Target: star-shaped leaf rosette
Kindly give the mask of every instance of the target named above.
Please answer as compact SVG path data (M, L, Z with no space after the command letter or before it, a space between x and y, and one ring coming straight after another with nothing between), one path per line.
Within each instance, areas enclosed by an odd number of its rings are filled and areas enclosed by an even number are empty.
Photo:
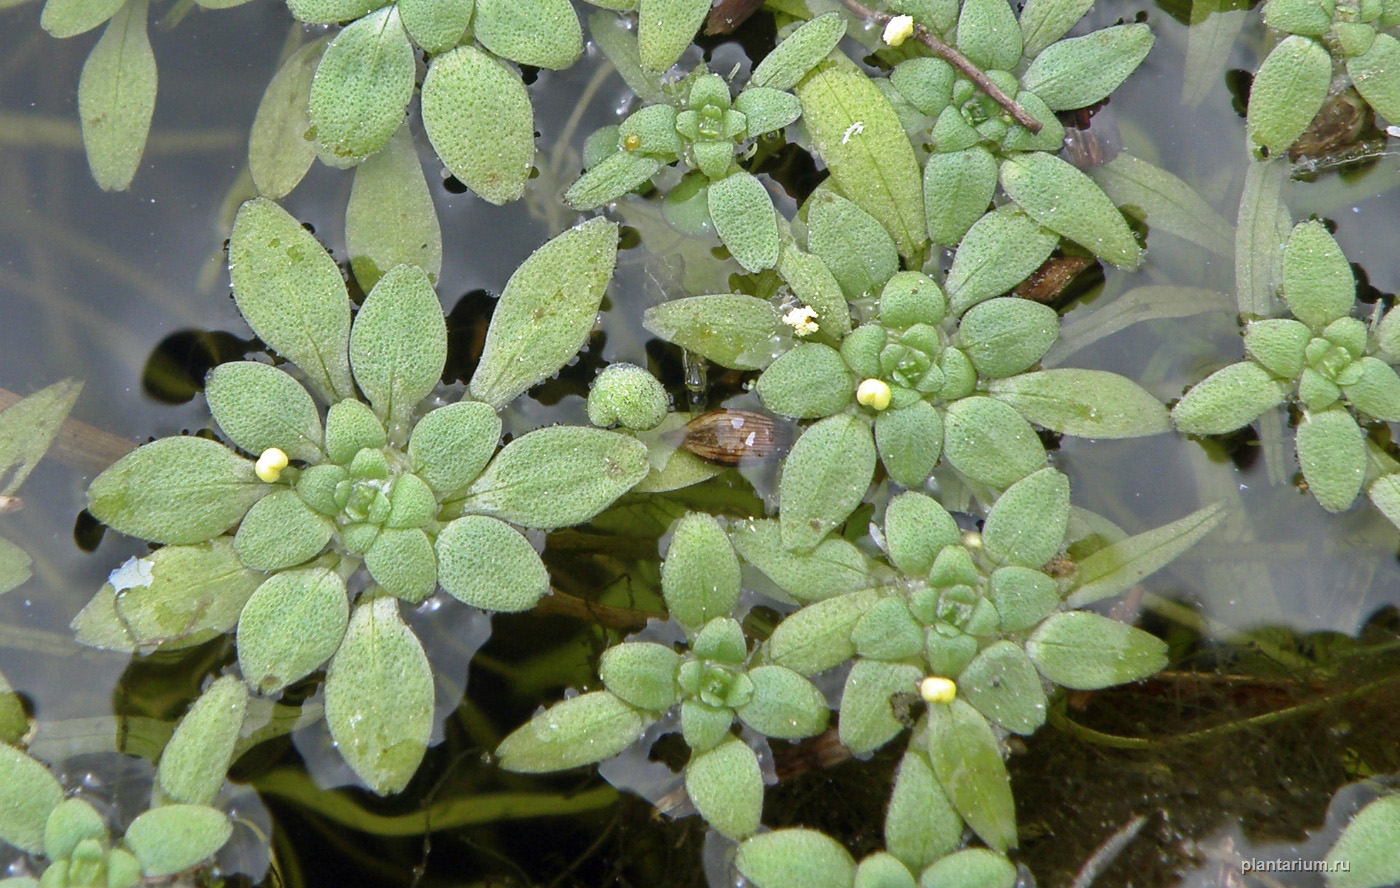
M262 694L276 693L328 663L325 717L343 755L370 787L381 793L400 790L414 771L428 741L433 701L432 674L420 642L400 617L398 601L420 603L439 587L467 605L500 612L528 610L550 589L546 568L519 527L549 529L586 522L646 476L647 449L632 437L598 429L562 426L531 431L499 449L502 422L496 411L564 365L585 344L616 260L616 227L595 219L558 236L527 258L502 291L467 398L418 414L418 407L437 387L446 359L446 327L438 299L422 269L398 265L380 279L353 317L347 288L333 259L292 216L261 198L240 208L228 250L235 302L254 331L287 364L232 362L211 370L205 388L214 419L232 447L198 436L164 438L139 448L103 472L89 488L90 511L107 525L164 547L121 568L74 623L81 641L120 649L193 644L236 627L240 666L249 687Z

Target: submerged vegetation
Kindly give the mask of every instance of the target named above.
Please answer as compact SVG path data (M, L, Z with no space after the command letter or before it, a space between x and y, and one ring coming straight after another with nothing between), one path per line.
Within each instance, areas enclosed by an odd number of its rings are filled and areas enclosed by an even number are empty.
M0 886L130 886L180 878L261 880L265 866L234 864L234 845L267 851L268 834L236 810L234 789L291 732L305 757L323 731L336 763L256 788L325 810L336 784L412 799L424 813L350 805L342 824L398 837L505 818L586 812L617 800L605 787L533 793L520 776L590 768L669 814L698 813L710 880L769 888L1009 887L1034 877L1016 851L1040 826L1018 818L1009 758L1045 727L1113 749L1201 742L1392 689L1394 633L1328 657L1265 634L1238 640L1245 671L1314 666L1319 698L1160 739L1070 715L1094 693L1141 682L1207 682L1218 673L1163 671L1192 658L1229 667L1205 616L1147 593L1142 582L1239 522L1233 501L1197 500L1157 527L1124 527L1078 503L1091 468L1056 456L1062 439L1220 438L1256 424L1273 482L1285 481L1283 434L1292 430L1301 488L1332 514L1368 501L1400 528L1400 456L1387 425L1400 419L1400 312L1365 294L1325 219L1294 220L1282 199L1289 173L1317 173L1302 147L1339 98L1364 115L1354 138L1400 119L1400 1L1265 0L1269 42L1243 113L1251 154L1235 230L1188 183L1143 157L1086 155L1087 122L1143 64L1158 42L1149 19L1085 0L897 0L872 8L850 0L593 0L586 37L631 91L628 105L584 140L576 165L537 155L531 88L538 69L566 70L585 54L585 26L570 0L288 0L290 15L309 27L269 83L249 136L248 181L226 242L231 295L257 346L203 376L209 428L150 441L109 464L87 487L88 516L150 546L121 565L72 620L73 638L200 687L161 718L123 720L117 752L139 751L154 764L135 806L100 798L43 755L46 726L0 678L0 840L14 849ZM1192 315L1149 285L1102 307L1098 330L1062 329L1061 313L1102 267L1149 270L1162 235L1233 261L1244 354L1212 352L1191 387L1170 403L1124 373L1060 366L1078 348L1140 319ZM102 189L135 188L157 95L146 0L46 0L39 23L64 39L105 26L82 70L76 103L90 172ZM562 225L509 276L469 358L457 356L437 288L445 261L472 249L445 242L418 148L427 144L456 184L494 206L531 198ZM1400 880L1400 795L1383 795L1356 811L1330 850L1332 888L1382 886ZM0 411L0 504L7 504L63 426L80 386L64 381ZM352 172L342 261L281 205L316 163ZM850 821L773 804L776 785L839 764L877 798ZM679 263L664 300L610 304L623 255L639 243ZM509 678L515 723L493 727L461 682L466 665ZM455 730L498 788L446 787L452 768L431 750ZM657 337L622 360L601 357L599 315L606 310ZM1227 53L1243 10L1197 0L1187 17ZM540 648L536 675L480 652L493 619L515 646ZM749 58L730 69L694 50L699 30L740 33ZM543 419L531 395L580 370L589 389ZM30 557L0 537L0 594L31 581ZM580 623L553 647L526 620ZM271 853L278 880L299 880L286 847ZM1378 759L1347 770L1368 778L1400 769ZM1137 821L1101 850L1107 861L1143 826ZM1338 663L1377 662L1379 680ZM560 553L595 550L607 568Z

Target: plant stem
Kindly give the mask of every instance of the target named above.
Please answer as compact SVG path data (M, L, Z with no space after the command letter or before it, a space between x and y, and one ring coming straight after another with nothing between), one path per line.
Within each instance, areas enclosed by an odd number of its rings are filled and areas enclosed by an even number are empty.
M993 82L972 62L953 47L945 43L922 25L914 23L914 37L939 57L947 62L1011 115L1015 122L1033 134L1039 133L1043 124L1022 108ZM891 14L870 9L856 0L842 0L855 15L878 22L882 27L893 18Z

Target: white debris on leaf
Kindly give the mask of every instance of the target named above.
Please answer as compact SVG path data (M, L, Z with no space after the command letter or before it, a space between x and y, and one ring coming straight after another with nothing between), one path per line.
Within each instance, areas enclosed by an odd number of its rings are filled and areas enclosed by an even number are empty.
M815 333L819 330L816 321L819 315L813 308L803 305L789 310L782 318L783 323L793 328L797 337L804 337Z
M149 587L153 582L152 570L155 564L152 560L131 557L119 567L109 574L108 582L114 587L115 592L119 593L129 589L140 587Z
M841 140L841 144L847 144L853 136L862 134L864 130L864 125L862 121L855 121L845 131Z
M914 34L914 21L912 15L898 15L893 17L887 22L882 35L884 42L891 46L897 47Z

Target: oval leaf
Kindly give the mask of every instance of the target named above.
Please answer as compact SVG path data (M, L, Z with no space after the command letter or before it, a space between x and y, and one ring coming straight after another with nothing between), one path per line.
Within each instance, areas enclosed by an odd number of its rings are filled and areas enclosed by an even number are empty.
M1273 155L1282 154L1307 127L1325 100L1332 76L1332 60L1326 49L1315 40L1291 34L1274 47L1256 72L1250 92L1247 113L1247 128L1252 140Z
M712 294L672 300L647 309L642 319L646 329L665 340L731 369L749 370L766 368L784 350L781 330L787 330L778 311L767 301L743 294Z
M780 245L776 212L768 192L755 177L742 170L710 184L708 191L708 206L717 234L739 264L751 272L759 272L777 265Z
M349 601L344 581L332 571L322 568L277 573L259 586L243 609L238 623L237 644L240 668L246 681L259 694L273 694L320 668L338 650L347 627L350 614Z
M1140 264L1142 251L1118 208L1087 175L1056 156L1041 152L1026 152L1007 159L1000 166L1000 178L1004 191L1036 222L1079 244L1108 262L1130 269Z
M1132 626L1090 612L1074 611L1053 615L1041 624L1026 642L1026 651L1041 673L1052 682L1076 690L1094 690L1144 678L1164 668L1167 662L1167 645L1162 640Z
M292 191L305 176L316 156L314 143L305 137L311 126L308 109L312 79L330 39L320 38L301 47L287 58L269 83L258 106L249 139L249 171L258 190L265 198L280 199Z
M476 11L471 23L475 37L492 53L520 64L556 70L570 67L583 52L581 26L571 4L566 0L476 0Z
M707 823L729 839L740 840L754 832L760 824L764 789L758 761L752 749L736 738L731 738L713 749L694 756L685 769L685 788L691 800Z
M617 754L639 737L646 726L642 713L607 691L595 691L562 701L539 713L503 740L496 750L495 757L501 767L510 771L537 773L563 770L597 762Z
M982 540L987 556L998 564L1011 564L1038 569L1047 563L1061 550L1070 514L1070 487L1068 477L1053 468L1046 467L1014 483L998 498L987 516L982 533Z
M1114 439L1160 434L1170 430L1169 416L1164 406L1138 384L1118 374L1098 370L1056 369L1035 372L991 381L988 389L994 398L1010 405L1032 423L1058 432L1087 438Z
M156 64L146 30L147 0L129 0L114 15L86 60L79 79L78 108L84 145L93 177L103 190L122 190L128 187L138 168L149 132L157 90Z
M949 705L931 705L928 711L927 752L934 771L952 806L987 845L999 851L1015 846L1017 841L1014 806L1008 775L996 740L986 719L962 699L956 699Z
M167 796L182 803L206 805L213 801L224 781L247 710L248 696L243 681L236 677L227 676L216 681L205 690L182 719L160 756L157 779Z
M1051 110L1058 111L1085 108L1106 98L1136 69L1153 46L1155 39L1148 25L1138 23L1106 28L1084 36L1059 41L1038 55L1020 78L1022 89L1035 93Z
M179 804L159 807L140 814L128 827L123 842L139 862L142 873L151 878L170 876L189 868L214 855L228 840L232 833L232 823L224 812L202 805Z
M433 59L422 87L421 103L424 128L438 156L456 178L488 202L500 205L521 197L535 154L533 109L524 86L517 74L500 62L473 46L461 46Z
M349 356L356 381L393 438L402 440L407 434L411 413L420 401L433 391L441 377L447 354L447 331L440 303L423 268L410 265L397 265L375 285L354 319L349 345Z
M386 272L400 264L416 266L426 272L430 281L436 281L441 269L442 247L440 226L411 134L406 126L400 129L384 148L357 167L346 211L346 247L354 274L362 289L370 290Z
M944 456L959 472L976 481L998 488L1007 487L1044 465L1045 455L1043 446L1031 426L1012 407L987 397L977 396L959 400L948 406L945 413Z
M850 888L853 883L856 866L852 857L839 843L822 833L812 829L788 828L753 836L740 844L735 859L738 870L757 888L786 888L793 885L808 888Z
M864 421L854 415L844 414L824 419L807 429L794 445L783 467L779 494L781 506L779 518L783 544L790 550L803 553L812 551L833 528L845 521L861 502L873 476L876 460L876 452L870 428Z
M1305 415L1298 426L1295 440L1299 462L1310 492L1325 509L1335 512L1347 509L1359 493L1364 480L1367 461L1365 435L1348 411L1341 409L1331 409Z
M45 767L16 748L7 744L0 744L0 839L24 851L34 854L43 853L45 824L50 814L63 800L63 789Z
M390 6L365 16L343 29L325 50L311 85L308 112L319 153L330 165L350 167L381 149L400 127L415 84L415 62L413 49L403 28L396 7Z
M323 430L319 412L311 396L299 382L279 369L259 362L235 361L217 365L205 376L205 394L214 418L222 432L239 448L255 456L272 447L282 449L290 459L319 463L326 457L322 449Z
M469 516L450 522L436 538L439 582L448 593L466 604L494 612L515 612L531 609L549 590L549 576L539 556L524 536L499 520L483 516Z

